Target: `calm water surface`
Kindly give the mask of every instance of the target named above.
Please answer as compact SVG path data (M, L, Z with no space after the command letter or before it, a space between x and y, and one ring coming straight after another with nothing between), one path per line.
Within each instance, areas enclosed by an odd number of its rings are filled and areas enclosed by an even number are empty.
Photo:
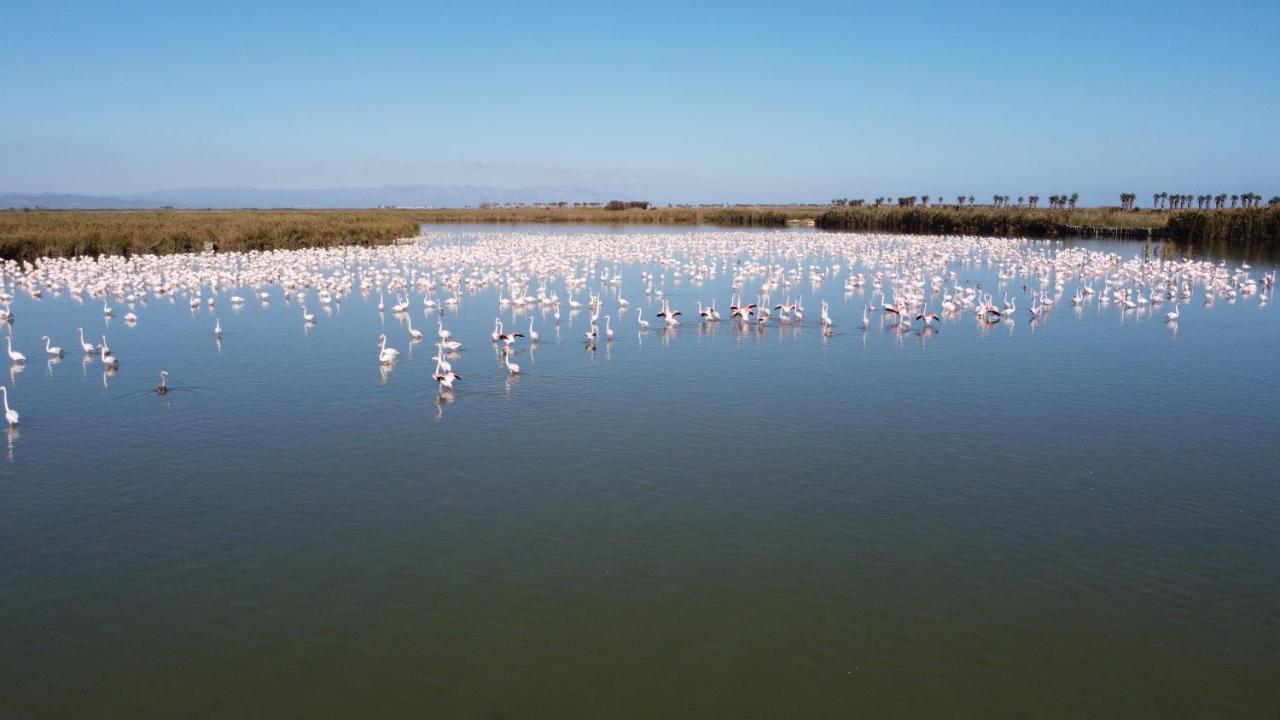
M618 265L632 310L619 318L612 287L604 291L616 338L586 349L587 315L504 309L501 316L523 332L532 316L542 341L514 356L525 372L510 380L488 336L500 305L494 286L464 296L444 321L465 346L452 363L463 378L451 403L437 403L430 342L411 346L403 322L357 291L327 311L308 299L319 323L304 330L299 303L274 288L272 302L190 310L183 295L137 304L138 324L108 323L119 372L82 360L74 329L103 329L101 301L18 294L13 338L30 361L3 377L23 424L7 436L0 488L0 715L8 717L858 717L863 716L1276 717L1280 712L1280 475L1277 471L1280 320L1254 296L1204 307L1200 287L1175 328L1162 321L1169 306L1133 313L1092 301L1072 308L1073 280L1045 319L980 326L969 312L944 319L936 333L898 333L876 312L866 333L857 327L872 286L846 294L842 275L773 292L773 301L803 294L805 323L741 331L728 322L729 272L697 283L655 263ZM960 279L1030 304L1022 276L1001 285L994 266L955 266ZM657 299L645 295L640 273L650 271L685 318L678 330L661 331ZM600 228L447 228L460 243L480 232L600 233ZM384 374L375 345L381 331L404 355ZM47 333L69 351L61 364L46 365L39 337ZM715 299L726 321L700 326L695 302ZM412 295L413 324L434 338L436 318ZM824 338L817 320L822 299L830 302L836 334ZM831 266L834 258L777 258L785 267ZM170 371L168 396L152 394L161 367ZM1130 257L1144 245L1088 245ZM225 329L220 345L211 336L215 313ZM637 308L654 328L637 333Z

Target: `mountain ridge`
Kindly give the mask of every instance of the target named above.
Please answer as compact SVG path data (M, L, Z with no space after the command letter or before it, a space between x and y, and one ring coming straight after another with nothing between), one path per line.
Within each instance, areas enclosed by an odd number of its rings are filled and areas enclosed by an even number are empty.
M191 187L107 196L69 193L32 193L0 192L0 208L63 209L256 209L279 208L314 209L348 209L390 206L399 207L459 207L476 206L482 203L602 202L612 199L631 199L624 193L599 192L576 187L538 186L511 188L481 185L440 185L411 184L407 185L359 186L306 189L271 189L248 186L221 186Z

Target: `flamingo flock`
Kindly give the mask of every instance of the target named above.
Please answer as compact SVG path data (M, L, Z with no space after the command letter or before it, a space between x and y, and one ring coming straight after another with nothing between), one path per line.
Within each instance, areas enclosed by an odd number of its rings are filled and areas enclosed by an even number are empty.
M1265 309L1274 290L1276 271L1258 272L1247 263L1180 257L1130 256L1061 242L963 236L918 236L804 232L530 233L493 231L459 236L448 232L429 232L411 241L382 247L347 247L257 252L5 261L0 267L0 324L7 326L6 348L13 367L23 366L28 358L15 344L14 296L101 303L103 321L109 325L118 306L125 308L126 332L139 324L154 299L183 300L195 318L202 309L213 315L218 294L227 296L236 315L254 298L266 311L273 299L298 300L304 331L323 322L307 305L314 300L326 315L355 295L376 299L376 315L384 316L388 298L411 346L426 340L409 315L416 297L436 321L432 376L440 396L452 393L461 380L452 363L460 360L463 343L445 324L446 317L490 291L498 313L490 337L507 377L525 372L513 359L521 343L535 348L541 340L534 315L537 311L559 333L562 304L571 317L586 312L589 323L582 340L588 349L614 341L619 330L643 337L654 329L674 337L685 316L676 305L697 306L696 324L709 327L726 321L738 332L762 332L768 326L805 326L805 295L814 300L826 283L839 283L847 298L860 297L852 312L820 300L817 323L825 340L845 326L865 332L879 323L894 331L933 334L970 316L979 328L997 324L1046 322L1061 299L1077 312L1092 304L1101 313L1145 315L1167 304L1162 320L1176 327L1186 306L1197 300L1207 306L1252 300ZM76 328L87 363L96 358L111 373L121 366L103 330L100 345L86 340L85 328ZM384 372L402 359L394 338L377 333L377 360ZM716 281L728 285L727 319L717 309L718 298L701 288ZM638 310L621 293L626 272L644 295ZM502 313L530 313L523 333L504 327ZM39 336L50 363L64 355L51 333ZM203 331L220 344L226 329L217 315ZM16 426L19 416L9 405L11 389L1 386L7 424ZM159 395L168 392L167 372L160 371Z

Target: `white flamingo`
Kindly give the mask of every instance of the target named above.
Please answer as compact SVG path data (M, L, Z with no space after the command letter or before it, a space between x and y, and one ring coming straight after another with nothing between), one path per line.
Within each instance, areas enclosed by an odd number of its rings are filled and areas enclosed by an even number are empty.
M393 348L386 348L387 339L385 334L379 336L379 359L382 364L393 364L397 359L399 355L399 351Z
M22 353L13 350L11 334L6 337L8 345L8 355L12 362L16 364L24 364L26 359Z
M106 365L113 368L118 366L118 358L112 352L108 346L105 334L102 337L102 343L99 348L101 361Z
M0 384L0 397L3 397L3 404L5 415L5 419L10 427L19 425L19 415L17 411L10 408L7 398L7 387Z
M45 343L47 353L53 357L63 357L63 348L56 346L50 346L51 341L48 335L42 337Z

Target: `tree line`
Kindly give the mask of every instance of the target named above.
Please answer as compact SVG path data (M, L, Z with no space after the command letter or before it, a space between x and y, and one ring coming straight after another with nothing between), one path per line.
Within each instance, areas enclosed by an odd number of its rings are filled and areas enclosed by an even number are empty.
M860 198L835 198L830 201L831 205L837 207L874 207L895 206L904 208L931 207L930 202L934 201L933 207L944 207L947 203L942 195L935 196L927 195L900 196L879 196L870 201ZM1039 195L1018 196L1015 204L1011 205L1011 195L993 195L991 207L1000 207L1037 208L1041 199ZM1051 195L1048 199L1050 208L1073 209L1077 207L1079 193ZM974 195L957 195L954 207L973 207L977 205Z
M1152 194L1152 210L1192 209L1194 203L1195 209L1259 208L1263 206L1263 196L1252 192L1233 194L1224 193L1195 195L1161 192ZM946 205L943 196L915 195L902 197L884 196L877 197L870 201L860 198L834 198L829 203L835 207L872 207L896 206L901 208L930 207L931 200L937 197L932 207L941 207ZM1041 197L1037 195L1020 196L1011 204L1011 195L993 195L990 207L1039 208ZM1048 207L1052 209L1077 209L1079 193L1048 195ZM1137 193L1120 193L1121 209L1128 211L1137 211ZM958 195L954 207L973 207L976 203L973 195ZM1272 206L1280 205L1280 196L1274 196L1266 204Z

